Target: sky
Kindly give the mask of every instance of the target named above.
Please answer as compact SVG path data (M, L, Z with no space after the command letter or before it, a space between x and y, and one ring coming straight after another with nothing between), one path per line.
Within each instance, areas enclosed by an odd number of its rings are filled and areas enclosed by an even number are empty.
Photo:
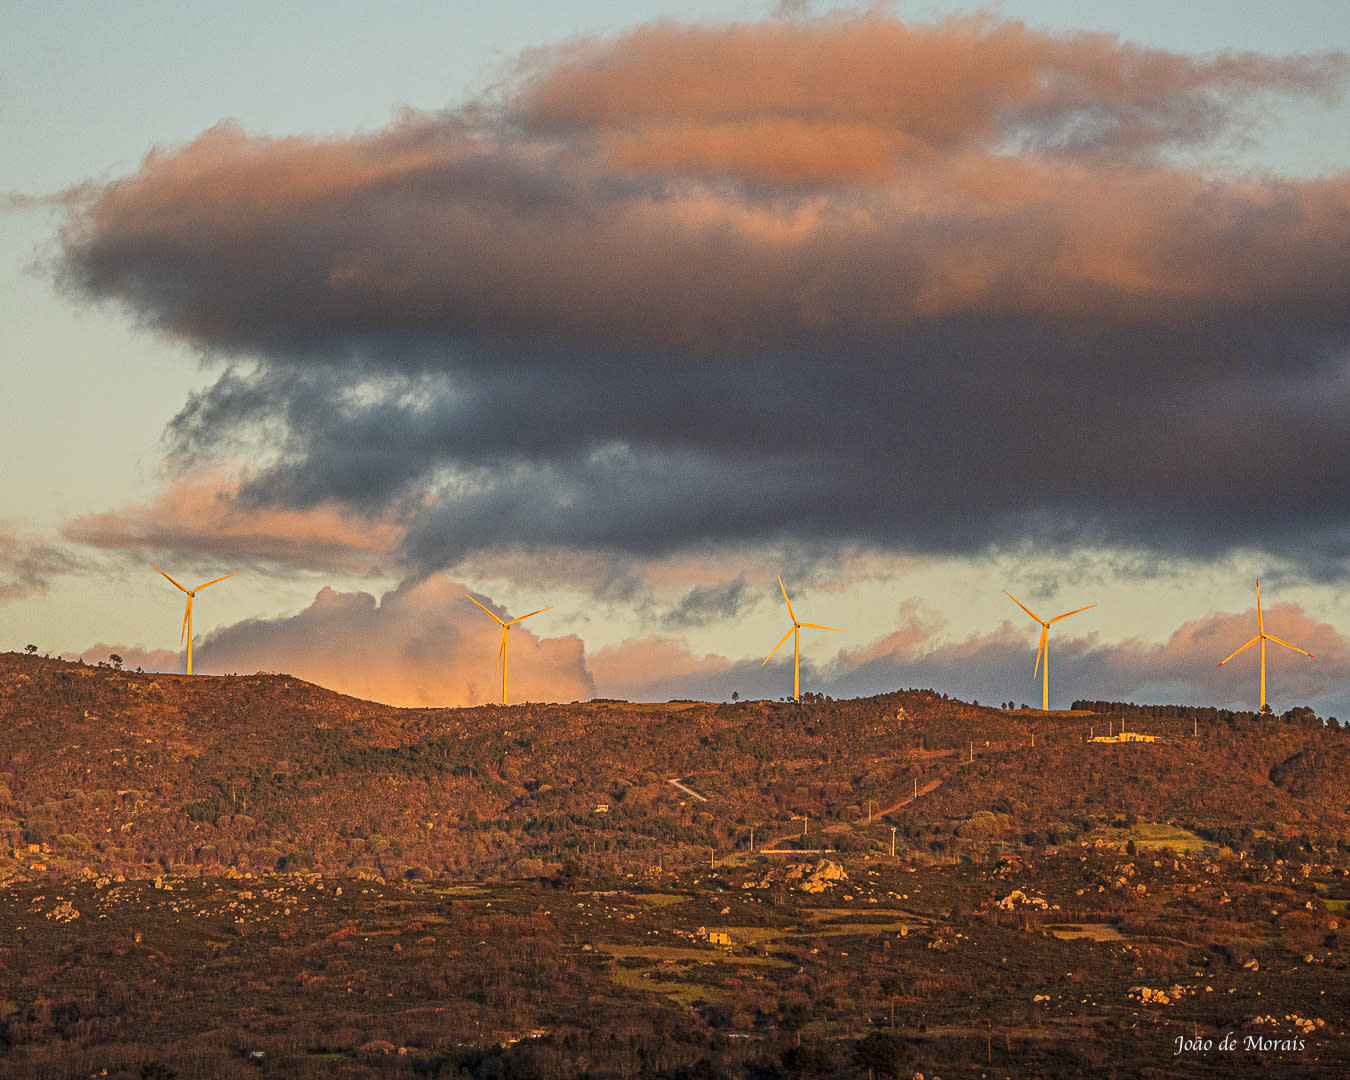
M1038 704L1037 626L1003 591L1046 619L1093 604L1050 629L1051 707L1082 699L1257 707L1257 648L1214 666L1257 632L1256 579L1267 631L1315 655L1269 646L1269 703L1350 715L1350 99L1350 9L1340 0L1260 0L964 4L690 3L353 4L15 3L0 10L0 310L6 328L0 442L7 463L0 514L0 647L179 671L184 598L150 564L190 587L233 573L194 601L194 671L281 671L392 705L472 705L499 697L498 629L468 596L507 619L549 607L510 631L512 700L780 697L792 693L791 642L761 663L790 626L779 575L801 620L847 631L802 630L802 689L846 698L914 686L990 703Z

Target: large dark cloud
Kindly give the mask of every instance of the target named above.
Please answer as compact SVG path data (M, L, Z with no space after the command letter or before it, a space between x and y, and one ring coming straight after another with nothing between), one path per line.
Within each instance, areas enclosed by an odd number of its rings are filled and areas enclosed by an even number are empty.
M1244 54L1197 60L1086 34L1058 37L987 19L918 27L869 16L715 27L662 24L527 57L510 92L445 115L410 114L385 131L346 140L260 139L223 126L98 190L63 230L67 280L84 294L112 298L234 365L182 410L171 429L185 460L209 459L255 442L268 457L237 496L247 504L308 510L336 505L405 523L402 557L422 569L507 545L561 545L649 555L711 540L847 541L930 552L974 552L1013 543L1120 545L1187 558L1264 548L1329 579L1350 570L1350 173L1316 180L1218 178L1172 159L1244 132L1248 115L1275 93L1334 98L1349 71L1344 53L1281 60Z

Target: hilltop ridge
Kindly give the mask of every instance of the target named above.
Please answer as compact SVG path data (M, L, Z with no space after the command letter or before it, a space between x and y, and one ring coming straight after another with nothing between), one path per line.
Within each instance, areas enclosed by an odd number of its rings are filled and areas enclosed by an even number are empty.
M446 709L400 709L354 699L282 674L210 677L135 673L16 654L0 655L0 761L0 877L91 871L150 876L172 868L194 872L295 870L459 878L546 877L569 860L605 873L628 874L734 855L771 842L811 850L896 851L919 864L944 858L989 859L999 852L1059 842L1127 822L1161 822L1249 846L1260 840L1334 849L1348 822L1341 783L1350 761L1350 735L1297 708L1281 717L1198 709L1079 702L1071 713L995 709L916 689L839 702L808 694L801 704L784 701L530 704ZM1124 723L1157 736L1158 742L1115 746L1086 741ZM679 778L705 802L669 782Z

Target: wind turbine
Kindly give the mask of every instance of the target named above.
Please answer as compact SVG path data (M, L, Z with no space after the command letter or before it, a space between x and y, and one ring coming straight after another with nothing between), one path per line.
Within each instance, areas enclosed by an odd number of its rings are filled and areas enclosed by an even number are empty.
M1220 667L1254 644L1260 641L1260 711L1264 712L1266 705L1266 641L1271 640L1313 659L1312 654L1273 635L1265 633L1260 599L1259 580L1257 580L1256 587L1258 626L1258 634L1215 666Z
M501 643L499 648L498 659L502 672L502 705L507 704L508 637L510 628L514 625L532 616L551 609L553 605L515 618L508 621L504 621L470 595L468 599L502 627Z
M1051 624L1096 606L1095 603L1054 617L1048 620L1042 619L1004 589L1005 594L1036 622L1040 623L1042 629L1033 679L1038 671L1043 675L1043 711L1048 711L1048 633Z
M777 577L792 623L792 627L782 638L762 663L762 668L786 641L790 635L794 642L794 700L800 701L799 678L799 631L802 627L826 630L837 632L848 632L841 629L798 621L796 617L780 576Z
M180 644L186 639L186 675L192 675L192 618L193 600L197 592L235 575L237 571L200 585L190 590L174 579L155 564L149 564L181 591L186 594L186 601L185 616L182 631L180 635Z

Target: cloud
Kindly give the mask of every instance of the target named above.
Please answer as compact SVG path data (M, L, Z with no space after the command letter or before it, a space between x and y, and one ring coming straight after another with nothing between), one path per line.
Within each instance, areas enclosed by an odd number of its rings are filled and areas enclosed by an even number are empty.
M749 601L743 576L733 581L717 585L700 585L689 590L676 606L663 616L663 622L669 627L682 627L697 626L733 617L745 607Z
M282 671L354 696L400 706L456 706L495 702L500 696L500 669L494 666L501 632L467 600L466 587L436 575L376 596L322 589L309 607L292 616L239 623L211 631L194 650L194 669L204 673ZM778 655L769 663L694 650L683 636L648 635L589 650L579 636L548 637L550 613L514 627L509 641L511 701L585 701L597 697L644 701L782 698L792 693L791 655ZM895 630L876 639L836 649L834 635L816 635L802 655L802 690L847 699L906 688L933 688L967 701L1040 705L1040 680L1033 674L1038 630L1026 620L1005 620L989 631L952 640L941 617L912 600L898 610ZM1055 623L1050 636L1051 708L1066 708L1075 700L1189 704L1254 711L1258 704L1258 651L1254 647L1219 669L1215 664L1256 634L1255 608L1239 613L1213 612L1180 625L1164 641L1101 642L1094 624ZM1268 697L1276 711L1307 703L1323 715L1345 712L1344 688L1350 681L1350 640L1291 603L1275 603L1264 611L1267 630L1314 654L1313 660L1272 644L1267 659ZM87 663L105 662L116 652L128 668L180 672L181 652L100 643L81 653ZM480 598L504 617L513 615Z
M1239 614L1217 612L1183 623L1163 643L1136 639L1102 644L1094 631L1076 634L1068 622L1052 626L1049 640L1051 708L1067 708L1073 700L1209 705L1254 711L1259 705L1259 660L1256 646L1220 669L1215 665L1258 633L1254 608ZM995 703L1007 700L1039 706L1041 682L1034 674L1038 631L1007 620L994 630L955 641L946 640L941 619L908 604L899 613L900 630L841 656L839 670L828 686L828 693L860 695L902 687L936 688L962 699ZM1350 674L1350 643L1330 625L1312 619L1295 604L1278 603L1264 610L1267 630L1314 654L1313 661L1276 645L1267 646L1268 697L1276 711L1308 703L1324 713L1344 708L1343 689Z
M436 575L422 581L406 583L377 599L367 593L339 593L325 587L309 607L293 616L267 620L248 620L211 633L194 653L194 667L205 672L283 671L354 696L400 706L464 706L501 701L500 667L494 667L500 643L500 629L468 601L466 588ZM545 638L535 634L548 632L544 617L511 629L508 677L511 702L589 700L594 694L594 683L586 667L581 640L575 637Z
M637 701L666 701L674 699L726 699L731 690L721 689L738 666L727 658L711 654L695 655L683 639L653 636L641 639L632 639L596 651L589 659L600 696ZM708 693L711 685L718 685L719 691Z
M238 496L238 483L215 473L193 473L173 476L164 490L149 502L82 516L67 522L62 531L67 539L100 548L173 553L178 555L259 560L292 567L371 571L389 556L401 538L401 529L387 520L370 520L331 503L300 509L250 506Z
M227 365L214 385L188 399L170 429L175 457L202 469L221 459L250 465L214 517L291 514L300 549L332 541L338 562L385 550L414 576L507 548L600 552L639 561L712 544L850 545L923 554L980 553L1033 544L1052 550L1122 547L1151 558L1210 559L1239 550L1277 552L1308 576L1339 580L1350 570L1350 173L1310 180L1221 174L1201 156L1249 135L1251 118L1275 95L1334 100L1350 72L1347 55L1189 57L1089 34L1056 35L985 17L921 26L873 14L692 26L668 22L527 54L504 90L441 114L409 113L384 130L343 139L260 138L223 124L183 147L153 151L133 175L89 190L63 228L64 281L76 296L114 300ZM93 537L138 536L134 513L77 525ZM343 529L374 522L366 541Z
M533 56L512 113L527 130L579 138L617 168L733 176L756 181L810 183L891 178L970 151L986 154L1029 148L1061 154L1152 157L1165 148L1213 142L1273 92L1332 97L1344 75L1344 57L1335 54L1289 59L1230 53L1202 59L1124 44L1115 36L1083 33L1055 35L981 15L928 25L853 13L813 20L710 26L652 23L613 39L591 39Z
M14 523L0 520L0 605L46 593L53 577L73 572L76 564L68 552L25 533Z
M78 659L87 664L95 665L108 663L113 655L121 656L123 670L177 673L183 670L183 654L167 649L147 649L142 646L127 646L111 645L100 642L82 651L76 656L63 655L63 659ZM194 651L194 668L197 668Z

